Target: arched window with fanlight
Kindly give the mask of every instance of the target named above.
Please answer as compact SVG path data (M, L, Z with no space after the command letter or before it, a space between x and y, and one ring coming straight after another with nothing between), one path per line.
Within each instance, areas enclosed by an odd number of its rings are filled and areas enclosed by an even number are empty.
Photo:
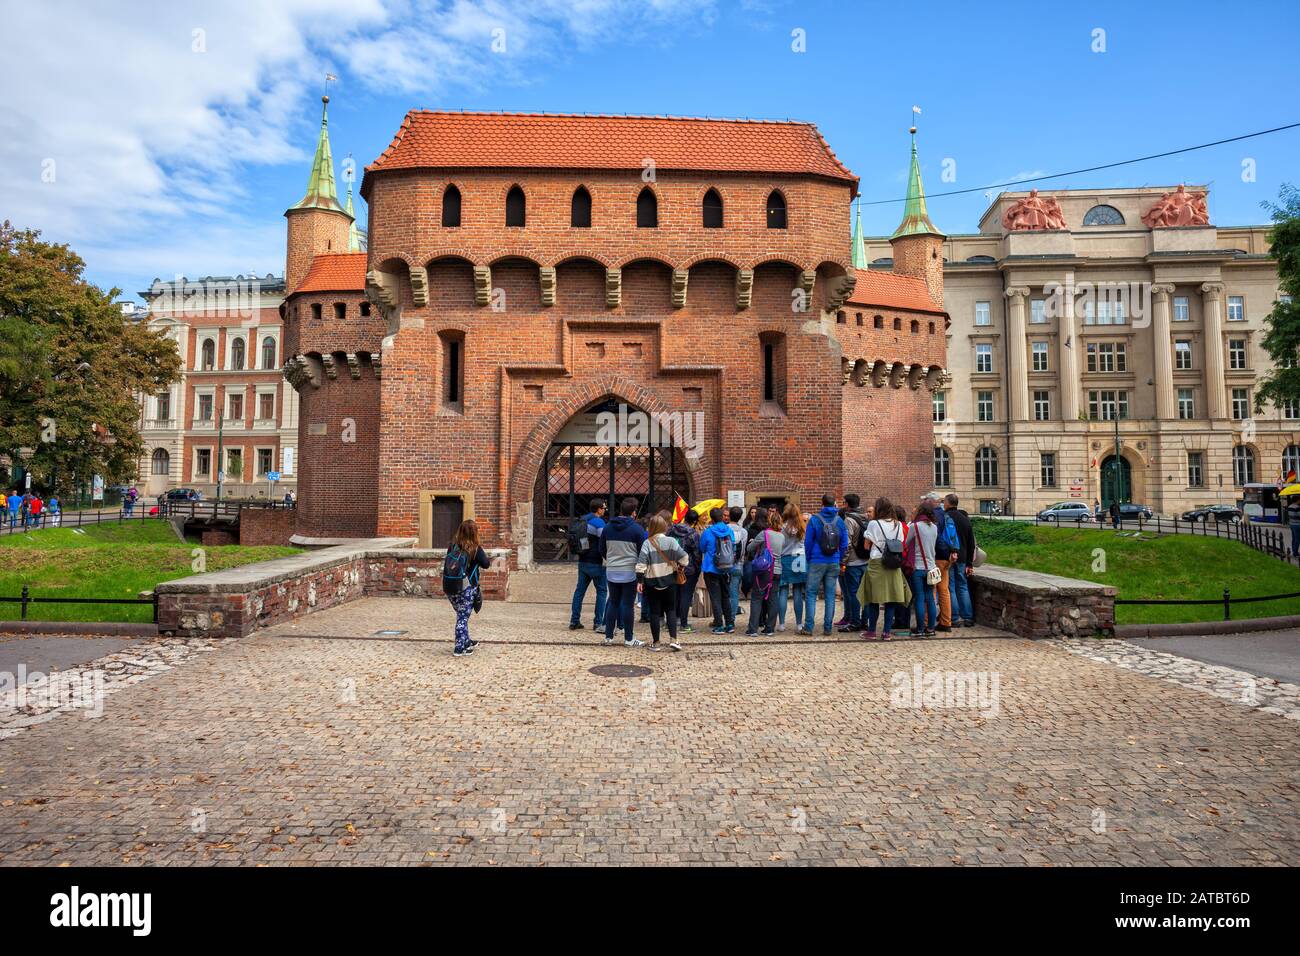
M1083 221L1083 226L1094 226L1121 225L1125 224L1125 219L1118 209L1112 206L1104 204L1100 204L1091 208L1085 215Z
M273 337L268 336L263 339L261 348L262 358L261 367L264 369L274 369L276 366L276 342Z
M951 454L945 447L937 446L934 448L933 465L933 482L936 487L952 487L951 472Z
M998 485L998 456L995 449L987 446L979 448L975 455L975 486L980 487L993 487Z
M163 448L158 448L152 453L151 466L151 473L155 476L167 476L170 472L170 456L168 451Z
M638 228L657 228L658 224L657 198L653 190L647 186L642 189L637 198L636 205L636 220Z
M518 186L513 186L506 195L506 207L505 226L523 228L526 224L526 198L522 189Z
M232 342L231 349L231 370L243 370L245 365L245 344L243 338L237 338Z
M571 202L571 226L575 228L590 228L592 223L592 198L589 192L585 187L579 186L574 192Z
M441 221L443 227L457 227L461 226L462 198L459 189L454 185L449 184L444 191L442 201L442 216Z
M723 228L724 222L724 214L723 201L719 193L714 189L710 188L704 195L702 203L702 219L704 228Z
M1252 448L1245 445L1238 445L1233 448L1232 457L1234 484L1240 486L1255 482L1255 456Z
M773 190L768 196L766 206L766 221L768 229L787 229L787 204L784 195L778 190Z
M200 366L203 371L212 371L215 367L215 342L211 339L206 339L202 342L201 351Z

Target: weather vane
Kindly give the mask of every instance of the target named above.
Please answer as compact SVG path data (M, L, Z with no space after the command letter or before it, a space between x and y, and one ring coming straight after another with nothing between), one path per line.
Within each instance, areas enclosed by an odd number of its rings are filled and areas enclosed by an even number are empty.
M915 117L921 115L921 108L917 105L912 105L912 111L913 117L909 132L914 135L917 131L917 128L915 124Z

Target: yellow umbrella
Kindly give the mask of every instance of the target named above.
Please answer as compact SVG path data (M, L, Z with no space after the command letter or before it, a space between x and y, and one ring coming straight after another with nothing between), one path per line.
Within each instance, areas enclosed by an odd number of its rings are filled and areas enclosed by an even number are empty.
M726 504L725 499L706 499L694 505L692 509L700 516L700 522L701 526L709 523L709 513L713 507L722 508Z
M1279 495L1282 496L1289 496L1300 495L1300 483L1294 483L1280 490Z

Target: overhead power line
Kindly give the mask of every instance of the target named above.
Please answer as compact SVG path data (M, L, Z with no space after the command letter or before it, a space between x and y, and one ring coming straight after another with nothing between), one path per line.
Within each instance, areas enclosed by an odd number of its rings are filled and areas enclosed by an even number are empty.
M1299 122L1216 141L1120 161L1069 171L964 189L933 193L927 193L927 199L967 194L1055 179L1108 169L1181 154L1276 133L1300 127ZM859 200L860 205L870 206L906 202L906 197L900 198L869 201Z

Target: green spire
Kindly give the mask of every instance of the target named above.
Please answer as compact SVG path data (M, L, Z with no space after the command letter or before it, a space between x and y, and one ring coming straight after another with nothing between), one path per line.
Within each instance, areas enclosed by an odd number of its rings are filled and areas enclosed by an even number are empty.
M914 126L911 130L912 138L911 163L904 214L901 224L891 237L891 239L915 235L931 235L944 236L933 224L928 215L924 191L922 184L915 137L916 130Z
M314 208L344 211L337 201L333 164L328 134L327 106L329 100L328 96L323 96L321 129L305 196L291 208L296 209Z
M860 205L856 208L855 221L852 236L851 262L854 269L866 269L867 265L861 219Z

